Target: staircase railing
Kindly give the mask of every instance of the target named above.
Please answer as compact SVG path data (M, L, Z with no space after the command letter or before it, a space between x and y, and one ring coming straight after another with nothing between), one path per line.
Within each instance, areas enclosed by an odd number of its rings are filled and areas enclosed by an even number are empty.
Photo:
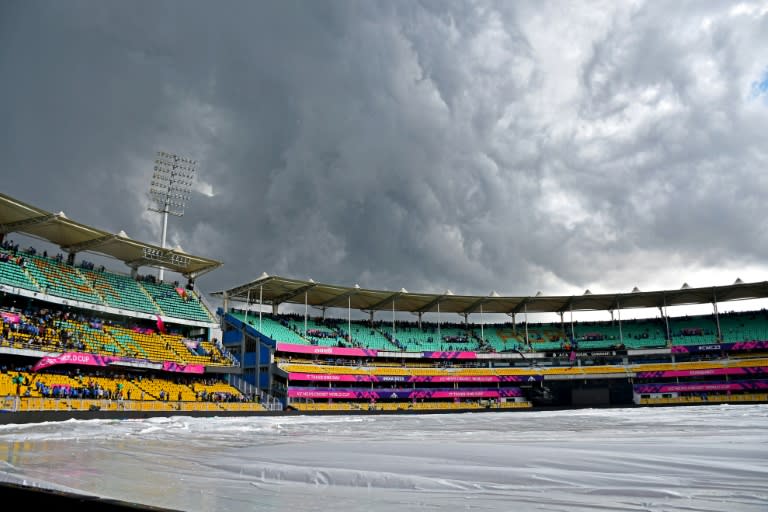
M267 410L274 411L282 410L283 408L282 404L279 400L238 376L230 374L227 375L227 380L229 384L235 387L244 395L258 400Z

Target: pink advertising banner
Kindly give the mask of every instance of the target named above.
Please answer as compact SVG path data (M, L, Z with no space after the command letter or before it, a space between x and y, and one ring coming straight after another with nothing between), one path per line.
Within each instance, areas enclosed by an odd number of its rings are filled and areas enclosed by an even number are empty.
M33 371L38 371L56 365L69 365L92 366L103 367L111 365L137 366L150 367L149 361L117 356L110 356L94 354L74 352L68 352L53 356L47 356L40 359L33 367ZM203 374L205 366L192 364L186 365L167 361L162 363L162 369L169 372ZM159 364L156 368L160 368Z
M353 391L349 390L312 390L290 389L288 392L288 396L294 398L334 398L338 399L343 398L345 399L350 398L352 399L357 398L357 394Z
M513 388L493 389L439 390L387 389L370 390L350 389L316 388L290 388L287 395L292 398L345 399L369 400L390 399L459 398L484 398L515 397L522 396L521 388Z
M422 352L423 358L440 359L477 359L477 353L469 351L436 351L432 352L428 351Z
M768 389L768 381L764 380L754 380L750 381L714 382L683 383L681 384L669 383L640 384L634 386L634 392L639 393L691 392L720 391L749 391L764 390Z
M341 382L370 382L371 375L327 374L303 373L289 372L289 380L300 381L318 381Z
M688 377L718 375L755 375L768 373L768 367L762 366L758 367L744 367L722 368L697 369L685 370L670 370L643 372L637 372L636 377L639 378L678 377Z
M464 376L442 375L436 375L434 376L415 376L416 381L431 382L440 383L444 382L448 383L453 382L502 382L502 380L499 376L493 375L468 375Z
M277 343L276 347L278 351L283 352L332 356L373 357L378 357L379 351L375 349L336 347L281 343ZM477 359L477 353L469 351L426 351L421 353L423 358L436 359Z
M277 343L277 350L283 352L331 356L335 355L342 356L371 357L377 357L378 350L373 349L352 348L340 347L333 347L310 345L305 345L282 343Z
M334 374L289 372L289 380L294 381L352 382L377 382L388 383L392 382L415 383L421 383L425 382L436 383L485 383L534 381L541 380L541 375L517 375L509 376L487 375L440 375L424 376L352 374Z
M204 374L204 365L194 364L182 364L174 362L166 361L163 364L162 368L164 371L181 373L198 374Z
M118 358L107 356L100 356L93 354L72 352L68 352L55 356L47 356L40 359L33 367L33 371L37 371L55 365L66 364L90 366L107 366L109 362Z
M756 350L763 350L768 348L768 340L754 340L742 342L694 345L678 345L671 347L671 353L688 353L711 352L749 351Z
M15 324L19 324L21 319L19 313L4 312L0 312L0 314L4 323Z

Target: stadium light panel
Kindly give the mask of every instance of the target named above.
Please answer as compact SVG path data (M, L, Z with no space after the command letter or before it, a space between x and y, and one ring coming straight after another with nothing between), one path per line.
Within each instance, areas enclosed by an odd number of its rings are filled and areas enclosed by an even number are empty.
M149 210L160 213L163 217L163 223L161 241L161 247L165 248L167 228L167 215L183 216L187 201L190 199L196 168L197 161L164 151L158 151L154 160L153 173L150 183L149 195L154 204ZM163 269L161 267L158 278L163 279ZM154 257L145 255L149 260Z

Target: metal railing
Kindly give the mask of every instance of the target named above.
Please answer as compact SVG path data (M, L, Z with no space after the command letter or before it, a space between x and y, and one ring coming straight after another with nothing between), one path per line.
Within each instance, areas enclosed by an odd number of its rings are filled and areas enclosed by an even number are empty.
M238 376L233 374L229 374L226 376L228 383L236 388L244 395L248 397L253 397L254 400L258 399L262 406L271 411L278 411L284 409L281 401L265 392L257 387Z

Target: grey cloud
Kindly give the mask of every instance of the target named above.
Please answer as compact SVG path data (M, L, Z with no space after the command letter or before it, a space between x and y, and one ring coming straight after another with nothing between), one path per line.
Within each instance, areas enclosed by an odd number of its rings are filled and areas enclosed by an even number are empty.
M170 236L187 250L223 260L226 266L200 279L205 290L218 290L258 276L261 272L369 287L465 293L508 293L565 293L596 286L607 272L625 272L629 288L637 279L631 266L639 254L670 254L656 264L680 260L704 267L731 267L768 262L764 228L753 219L763 217L766 103L749 98L750 85L766 67L753 61L768 44L765 14L729 15L732 4L698 2L678 4L651 2L630 7L608 2L565 7L559 2L328 2L231 2L222 7L203 2L7 2L0 6L0 75L14 78L0 82L0 159L5 192L50 210L64 209L72 218L150 241L158 239L158 225L146 211L145 189L154 150L165 149L186 153L201 160L199 180L212 185L213 197L195 192L183 219L170 219Z

